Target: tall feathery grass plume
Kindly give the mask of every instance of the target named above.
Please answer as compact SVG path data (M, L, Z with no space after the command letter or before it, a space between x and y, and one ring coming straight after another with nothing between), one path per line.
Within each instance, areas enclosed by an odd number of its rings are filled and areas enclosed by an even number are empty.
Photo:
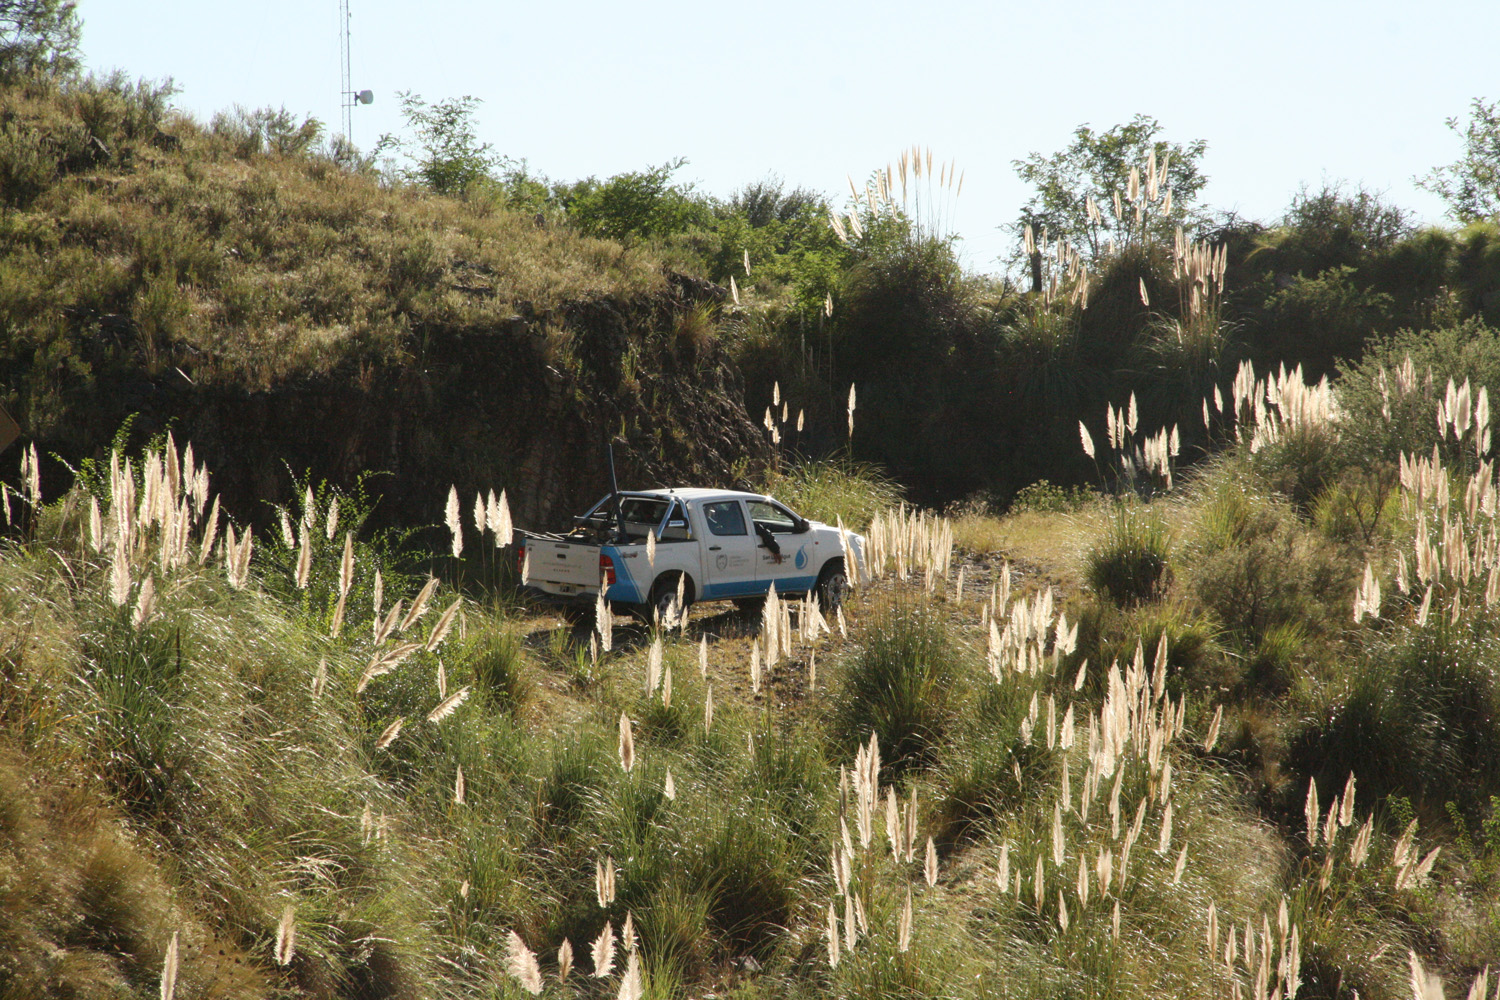
M461 557L464 543L460 512L460 504L457 492L456 486L451 486L445 509L445 523L451 534L451 555L456 559Z
M284 967L289 966L295 955L296 940L295 907L291 904L286 904L278 924L274 958L277 965Z
M513 930L507 934L507 956L506 965L508 973L515 978L524 990L534 995L541 995L543 984L539 965L535 953L530 950L518 934Z

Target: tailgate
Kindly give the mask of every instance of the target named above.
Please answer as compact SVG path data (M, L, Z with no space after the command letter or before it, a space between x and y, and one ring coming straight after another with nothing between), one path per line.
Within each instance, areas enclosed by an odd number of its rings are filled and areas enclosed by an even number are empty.
M582 592L596 592L600 583L599 550L598 545L543 539L529 539L527 545L529 560L529 584L550 592L562 594L574 594Z

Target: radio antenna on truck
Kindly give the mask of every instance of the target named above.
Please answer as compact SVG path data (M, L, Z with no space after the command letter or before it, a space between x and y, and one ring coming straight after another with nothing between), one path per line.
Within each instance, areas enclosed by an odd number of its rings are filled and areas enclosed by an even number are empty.
M621 508L620 495L616 474L614 456L614 443L612 439L607 445L607 454L610 476L610 483L615 526L616 540L621 543L627 540Z

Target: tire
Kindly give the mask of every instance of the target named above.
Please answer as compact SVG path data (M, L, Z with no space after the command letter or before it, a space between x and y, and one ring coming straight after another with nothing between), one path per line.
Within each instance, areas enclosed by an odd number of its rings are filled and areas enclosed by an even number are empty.
M676 601L678 582L683 576L682 572L672 571L661 575L653 584L647 603L643 607L644 616L649 624L655 624L665 619ZM684 581L683 596L683 611L692 604L695 596L691 579Z
M831 615L840 607L848 588L848 581L845 571L844 562L841 557L829 560L820 572L814 591L821 610L825 615Z

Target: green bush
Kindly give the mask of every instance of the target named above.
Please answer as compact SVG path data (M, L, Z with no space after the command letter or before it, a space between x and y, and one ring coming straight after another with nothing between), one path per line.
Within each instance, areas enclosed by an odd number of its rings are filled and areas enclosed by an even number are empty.
M1055 484L1046 479L1041 479L1017 491L1009 507L1009 512L1062 513L1076 512L1092 502L1096 495L1090 488L1081 486L1064 487Z
M1469 379L1476 395L1480 386L1487 387L1491 399L1500 401L1500 331L1476 320L1432 330L1404 330L1372 344L1364 357L1341 374L1338 399L1345 416L1340 422L1341 452L1349 466L1373 468L1377 463L1396 464L1401 454L1430 453L1436 443L1449 464L1473 460L1473 440L1439 439L1434 419L1438 401L1443 398L1449 377L1458 385ZM1411 393L1398 391L1395 375L1409 356L1417 381Z
M0 126L0 199L9 208L25 208L49 187L55 178L57 165L55 159L46 148L43 137L35 131L15 122L7 122Z
M1250 649L1269 628L1294 622L1319 635L1348 614L1348 601L1356 583L1355 574L1362 569L1315 533L1305 530L1286 503L1257 494L1244 480L1244 467L1230 464L1211 483L1184 552L1184 580L1191 599Z
M1348 469L1315 499L1312 506L1312 521L1322 535L1333 542L1364 548L1389 541L1401 516L1400 501L1396 471L1387 465L1373 468Z
M1500 659L1500 642L1481 624L1465 621L1453 626L1443 614L1435 614L1426 627L1405 629L1388 644L1371 652L1352 672L1347 692L1333 695L1303 721L1289 743L1286 766L1295 774L1316 779L1327 799L1352 771L1357 777L1360 794L1377 801L1391 795L1405 795L1428 820L1441 818L1445 802L1453 801L1471 819L1478 816L1490 797L1500 792L1500 684L1495 668Z
M1087 553L1085 560L1085 574L1091 588L1121 607L1128 607L1161 597L1169 581L1170 534L1162 517L1153 511L1122 507L1115 515L1103 539Z

